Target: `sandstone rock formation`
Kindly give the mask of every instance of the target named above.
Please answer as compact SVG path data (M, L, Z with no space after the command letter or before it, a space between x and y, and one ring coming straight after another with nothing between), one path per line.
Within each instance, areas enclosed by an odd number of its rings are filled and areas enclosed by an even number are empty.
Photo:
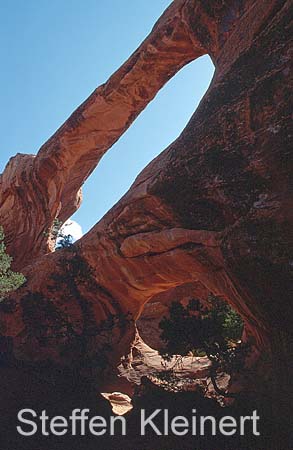
M42 147L36 156L19 154L11 159L0 179L0 218L7 237L7 247L14 256L15 267L21 268L41 254L46 253L54 248L46 234L56 217L64 221L72 215L80 205L81 197L80 187L96 166L103 155L117 140L152 99L164 84L183 66L206 52L200 43L188 29L182 11L183 1L176 1L165 13L155 26L151 34L117 72L113 74L107 82L95 90L91 95L70 117Z
M131 403L131 398L127 395L123 393L119 392L115 392L111 393L103 393L102 396L107 399L110 403L111 404L113 413L117 415L123 415L132 410L133 407Z
M95 358L101 334L93 331L110 313L122 316L130 312L134 321L138 318L146 302L161 292L186 283L200 283L206 291L222 296L238 310L259 347L273 352L276 372L281 388L288 395L292 349L292 192L290 188L292 168L289 122L290 111L290 22L291 2L284 0L175 0L159 20L149 36L121 68L89 97L41 149L37 156L19 155L11 160L0 179L0 221L5 229L9 251L15 257L15 267L27 274L27 284L1 305L0 330L2 335L13 338L13 358L31 361L49 360L59 364L71 364L87 355L88 360ZM185 64L203 54L210 54L217 70L208 92L178 139L142 171L126 195L74 247L74 251L62 250L50 254L48 240L44 235L56 217L67 218L78 206L80 199L79 189L105 152L121 135L169 78ZM134 326L124 324L114 329L112 344L116 361L126 351L134 335ZM58 315L62 317L51 339L52 322ZM73 339L68 330L80 339Z
M155 374L171 368L174 368L176 374L180 379L185 380L184 385L187 389L188 385L187 379L189 382L189 388L195 390L197 382L205 382L207 385L207 379L210 373L209 369L211 364L209 360L206 356L198 357L187 356L178 360L174 357L168 362L164 361L157 351L150 347L143 341L138 333L137 333L131 349L131 353L126 363L122 364L118 367L119 371L119 375L127 379L130 383L140 385L142 377L154 377Z
M201 283L186 283L167 290L160 293L151 298L149 302L145 304L144 308L139 318L136 323L139 334L145 343L154 349L159 350L164 347L164 343L160 340L160 335L162 331L159 326L159 324L164 316L168 317L169 313L169 307L173 301L180 301L185 307L191 299L199 299L203 305L208 298L209 292Z

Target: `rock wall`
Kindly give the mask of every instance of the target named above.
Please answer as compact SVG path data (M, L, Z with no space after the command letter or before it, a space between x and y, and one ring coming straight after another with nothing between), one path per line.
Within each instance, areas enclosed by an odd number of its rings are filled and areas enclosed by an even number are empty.
M291 366L293 309L292 304L292 170L290 122L290 20L291 2L275 0L227 1L175 0L157 23L149 36L123 66L81 106L42 148L36 157L20 155L10 161L0 180L0 219L8 237L8 247L15 260L15 266L27 275L27 284L1 305L0 333L13 339L13 358L33 361L50 360L56 363L69 364L87 355L88 360L94 359L102 335L93 331L110 313L121 317L129 313L135 321L147 302L157 294L185 283L199 283L207 290L223 297L241 313L259 348L272 350L280 382L285 392L289 384L288 374ZM186 63L207 52L213 60L217 70L208 92L178 139L142 171L126 195L71 249L48 254L49 244L43 233L56 217L66 218L78 207L80 187L106 150L115 142L168 79ZM116 326L112 342L113 360L118 360L133 339L134 325ZM59 317L59 330L48 340L53 327L48 322L48 307L53 318Z

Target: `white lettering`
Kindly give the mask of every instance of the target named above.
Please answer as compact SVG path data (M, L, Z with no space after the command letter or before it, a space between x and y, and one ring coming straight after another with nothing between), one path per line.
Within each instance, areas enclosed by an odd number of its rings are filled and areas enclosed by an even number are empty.
M30 436L34 435L37 431L37 426L35 422L31 420L23 418L23 414L28 413L30 413L32 417L36 417L37 415L35 411L31 409L24 409L20 410L17 417L19 421L25 424L31 425L32 426L32 430L30 431L23 431L21 427L17 425L17 432L24 436Z
M89 423L89 429L91 433L92 434L98 436L105 434L107 424L105 418L104 418L100 416L96 416L92 418ZM98 429L103 428L100 430L96 430L97 427Z
M235 434L237 425L236 419L233 417L229 416L225 416L220 419L219 426L220 433L226 436L229 436ZM223 428L232 428L230 427L234 427L234 429L230 430L226 430Z
M211 416L204 416L200 417L200 435L203 436L205 435L204 425L206 421L207 420L211 421L212 425L212 435L216 435L216 421L215 417Z
M261 417L257 415L257 411L255 410L254 409L252 417L251 418L253 422L253 433L255 436L259 436L260 434L261 433L257 431L257 425L256 420L257 422L260 418Z
M178 436L186 435L188 432L188 428L189 424L188 419L183 416L177 416L173 418L171 422L171 427L172 433ZM177 430L177 428L183 428L181 427L185 427L185 429L180 431Z
M60 436L66 434L67 432L68 423L65 417L61 416L56 416L51 420L50 425L50 429L53 434L57 436ZM59 428L62 427L65 429L58 431L55 429L58 428Z
M163 410L159 409L156 409L146 420L145 415L145 411L143 408L141 411L141 435L144 436L145 434L145 429L146 425L150 425L157 435L162 435L162 433L160 431L152 421L152 419L156 416Z
M122 431L121 435L126 435L126 421L125 417L119 416L111 416L110 419L110 435L115 435L114 429L115 431L114 425L116 421L120 421L121 423L121 427Z

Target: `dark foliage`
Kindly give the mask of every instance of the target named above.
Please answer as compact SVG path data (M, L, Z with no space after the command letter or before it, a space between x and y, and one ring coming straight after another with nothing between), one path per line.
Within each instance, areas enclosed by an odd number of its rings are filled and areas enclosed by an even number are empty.
M200 301L195 299L191 300L185 308L180 302L173 302L170 307L169 312L169 317L164 317L159 325L162 330L161 338L166 343L165 347L161 353L166 360L171 359L172 355L178 355L185 356L189 354L198 355L207 355L211 362L210 375L216 392L222 395L227 395L219 389L216 383L216 378L219 371L227 373L231 375L243 371L245 359L249 351L249 345L239 341L241 337L243 329L243 322L239 315L227 304L219 298L210 295L209 300L209 305L205 308ZM165 373L163 376L170 376L174 377L174 373L170 374Z

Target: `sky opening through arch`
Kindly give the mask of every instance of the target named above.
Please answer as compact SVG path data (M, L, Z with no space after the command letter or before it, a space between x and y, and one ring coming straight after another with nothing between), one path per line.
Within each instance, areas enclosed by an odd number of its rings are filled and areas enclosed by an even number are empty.
M18 152L35 154L41 146L98 85L102 84L129 56L147 35L156 21L169 4L171 0L157 0L153 2L145 2L112 0L108 2L70 0L32 1L11 0L0 4L0 27L2 66L0 77L0 87L2 106L0 113L0 172L2 172L8 160ZM168 82L115 145L108 151L83 187L84 197L83 204L71 219L82 227L83 232L88 231L119 199L128 189L142 169L180 134L208 87L215 70L209 56L204 56L185 67ZM81 230L73 224L72 230ZM65 229L70 231L70 225Z

